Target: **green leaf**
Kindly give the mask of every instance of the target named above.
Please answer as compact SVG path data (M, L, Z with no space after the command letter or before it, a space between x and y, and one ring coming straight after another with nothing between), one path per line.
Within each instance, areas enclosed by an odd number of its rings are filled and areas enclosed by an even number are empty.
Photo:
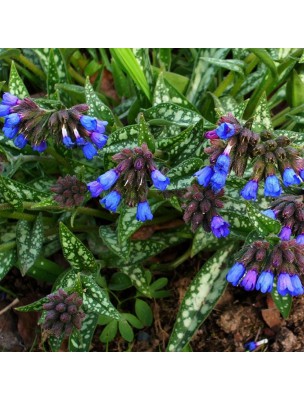
M268 107L267 100L265 92L261 97L259 101L255 111L253 115L253 121L251 129L256 132L260 132L266 129L272 131L273 129L271 115Z
M160 48L158 49L154 49L155 51L156 57L160 66L160 67L170 70L171 60L171 55L172 49L168 48Z
M95 117L101 120L108 121L109 125L113 125L114 121L114 118L112 112L99 98L94 91L93 87L92 86L88 77L87 76L85 87L85 92L86 102L89 106L90 107L88 113L88 115Z
M17 260L17 256L16 251L15 249L9 249L11 250L4 251L0 253L0 281L4 278L9 271L15 264Z
M77 284L78 276L73 269L69 269L65 271L58 277L53 286L53 292L59 289L60 288L72 290L76 288Z
M43 304L47 303L49 301L46 296L30 304L24 306L18 307L15 308L16 311L24 312L35 311L39 311L43 309Z
M207 317L224 291L227 283L225 278L229 267L223 268L222 266L229 256L235 249L235 245L227 245L215 253L204 265L200 270L190 285L181 304L173 330L169 342L167 350L171 352L182 351L185 346L191 339L195 332Z
M132 314L128 313L122 313L121 315L122 319L124 319L128 321L132 326L138 329L142 329L144 326L140 320Z
M42 249L43 241L43 227L42 218L39 214L33 225L27 221L22 220L18 221L17 225L16 238L18 260L19 267L23 277L27 272L33 265L40 254Z
M112 230L111 226L107 225L103 225L105 226L100 226L99 230L99 234L106 246L115 254L119 257L121 257L125 259L129 259L130 247L130 242L126 241L120 245L118 239L117 234L116 232Z
M50 345L52 352L56 352L59 351L60 348L63 341L63 337L58 338L54 336L50 336L52 337L49 337L48 341Z
M114 320L107 324L106 326L103 330L99 338L101 342L106 344L112 341L115 337L117 333L118 327L118 322Z
M75 271L82 271L97 272L97 265L95 259L93 255L73 233L60 221L59 231L60 235L60 239L63 251L64 256L70 264Z
M27 276L34 277L32 278L47 282L54 283L58 277L63 271L63 267L55 263L54 262L42 257L39 257L35 262L31 268L27 271Z
M83 320L81 328L79 331L74 328L73 332L69 339L69 351L74 352L88 352L91 344L92 338L96 328L98 320L98 314L91 313L86 315L85 319Z
M259 48L250 48L249 50L259 58L269 69L274 78L277 78L278 74L277 69L273 60L270 55L266 50L267 49Z
M153 321L153 314L151 308L148 303L140 299L136 299L135 304L135 311L137 316L144 326L151 326Z
M29 94L22 80L19 75L15 65L14 61L12 61L11 66L9 82L9 91L10 93L15 95L21 99L26 98L24 97L29 97Z
M173 190L182 189L187 187L191 185L191 184L194 179L193 174L199 170L202 166L202 160L198 158L190 158L184 161L180 164L169 171L167 175L170 179L170 184L167 188L167 190Z
M120 320L118 324L120 334L126 341L131 342L134 340L134 333L132 328L128 322L129 321L124 320Z
M180 106L168 103L162 103L148 109L144 113L145 119L153 125L168 125L173 124L187 127L192 124L199 122L203 117L196 112L185 108Z
M119 291L127 289L131 287L132 285L132 283L130 279L126 274L121 272L117 272L112 275L108 285L108 287L110 290Z
M119 65L132 79L136 84L143 92L150 101L151 96L148 82L139 62L137 60L131 49L127 48L115 48L110 49L112 55L115 60Z
M46 194L38 191L29 186L25 185L21 183L10 179L2 175L0 178L0 193L4 198L6 202L10 203L13 207L18 209L22 209L22 205L23 201L33 202L38 201L42 201L46 199Z
M145 77L150 89L152 89L153 85L153 76L149 55L149 49L147 48L133 48L132 50L134 55L140 66L145 76Z
M208 57L201 57L202 60L211 64L215 66L230 70L231 71L237 72L239 74L244 75L244 71L245 65L244 61L238 60L226 60Z
M56 92L55 86L59 81L59 76L56 63L55 61L54 52L52 48L49 53L48 65L47 80L47 92L49 97L52 94Z
M213 234L205 232L202 227L199 227L195 233L191 249L191 257L193 257L208 246L212 245L213 249L219 242L218 240ZM220 246L224 245L222 244L223 240L221 238L220 245ZM225 241L228 239L224 239Z
M141 266L140 264L133 264L131 265L125 265L121 267L121 271L127 275L136 289L144 295L150 298L151 298L151 294L149 286L149 284L146 279L145 272L145 271Z
M282 296L278 293L277 288L277 282L275 281L273 285L273 289L271 294L274 302L276 306L284 318L287 319L290 313L292 305L292 298L290 295Z
M111 317L117 320L121 319L120 318L120 314L111 303L108 298L106 291L99 286L94 280L94 279L88 276L81 274L81 280L84 288L83 299L83 306L86 311L104 315Z
M262 236L266 236L271 233L275 234L279 233L280 229L281 229L281 225L278 221L268 217L263 214L249 202L246 203L248 216L251 222L255 228Z
M145 121L143 113L139 113L139 129L138 140L138 144L141 145L144 143L146 143L150 151L153 153L155 152L155 140L153 136L150 131L149 126Z
M107 145L103 150L103 154L111 154L116 153L127 147L135 147L138 145L139 125L130 125L124 128L118 129L110 135L108 140Z
M291 74L290 78L287 84L286 91L286 96L288 103L291 107L297 107L303 104L304 102L304 83L301 78L295 70L293 70Z

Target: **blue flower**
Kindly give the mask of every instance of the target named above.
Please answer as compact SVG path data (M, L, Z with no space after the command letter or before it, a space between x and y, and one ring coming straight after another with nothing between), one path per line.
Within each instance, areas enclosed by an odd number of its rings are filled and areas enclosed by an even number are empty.
M83 153L86 159L90 160L94 158L93 157L97 155L97 151L93 144L89 143L86 143L82 148Z
M47 146L47 145L46 141L42 141L40 144L34 145L32 146L33 150L40 152L44 152L46 150Z
M300 279L298 275L293 275L289 278L291 279L291 283L294 289L290 294L295 296L298 295L302 295L304 292L304 290Z
M83 116L80 117L80 122L81 124L86 130L91 131L95 131L97 127L97 119L93 117L83 115Z
M162 174L159 170L155 169L157 170L152 171L151 176L154 186L158 189L162 191L166 189L166 188L170 183L170 179Z
M18 125L21 120L21 118L17 113L13 113L7 116L6 115L4 126L7 127L13 127L17 125Z
M2 129L5 136L6 137L9 139L13 139L16 135L18 133L18 129L20 128L16 127L3 127L3 129Z
M107 121L97 120L97 125L96 130L97 132L102 134L104 133L106 129L105 128L108 124L108 122Z
M225 140L229 138L235 134L235 126L229 123L222 123L215 131L219 138Z
M256 290L260 290L263 293L271 292L273 287L274 276L272 272L270 271L263 271L258 278L256 285Z
M280 295L283 296L290 294L294 291L294 288L291 281L290 275L286 273L280 273L278 277L277 284L277 290Z
M280 195L282 191L278 178L274 175L270 175L266 178L264 190L264 195L267 196L275 197L280 196Z
M251 291L255 289L257 278L257 271L253 270L249 270L245 276L243 278L240 284L246 291Z
M199 184L205 187L207 187L209 184L214 172L213 168L211 166L207 166L202 169L198 171L193 175L196 176Z
M10 108L12 108L8 105L2 104L0 104L0 117L2 117L6 116L10 114Z
M299 235L298 235L296 239L296 241L297 243L302 245L303 243L304 245L304 235L303 233Z
M108 139L108 136L105 135L96 131L95 131L91 134L90 138L92 141L97 147L99 149L103 148L106 144Z
M221 154L217 159L216 163L214 167L215 172L224 173L228 173L231 160L230 159L229 155L225 154Z
M16 96L8 92L5 92L3 95L3 97L2 104L12 106L10 107L17 105L19 101L19 98Z
M254 351L258 346L256 342L252 341L250 342L249 342L245 344L244 345L245 350L250 351Z
M214 173L210 180L212 189L215 193L221 190L225 185L227 176L225 173L217 172L215 173Z
M109 190L115 183L119 177L118 173L113 169L110 170L103 174L97 179L104 189L105 190Z
M301 177L303 181L304 179L304 169L302 169L298 172L300 173L300 177Z
M27 140L23 134L19 134L19 135L15 137L14 141L14 145L19 148L21 149L25 147L28 141Z
M281 240L286 241L288 241L290 239L292 231L290 227L286 226L284 226L281 230L278 236L279 236Z
M256 200L257 196L258 188L258 182L254 180L250 180L244 187L241 191L240 193L244 199L249 200Z
M104 189L98 181L93 181L89 183L88 182L87 187L90 192L92 197L97 197L101 194Z
M229 228L230 226L231 225L220 216L214 216L211 221L211 228L212 232L217 238L224 237L228 236L230 232Z
M139 221L144 222L147 220L152 220L153 218L153 216L148 202L146 201L138 203L137 208L136 219Z
M231 268L228 273L226 277L226 280L232 284L233 286L237 286L240 280L243 276L245 272L245 268L243 264L236 262Z
M283 181L285 186L296 185L301 183L301 181L297 174L296 173L292 168L286 168L283 173Z
M113 191L110 193L101 200L100 199L100 204L102 204L106 207L105 208L113 212L116 212L118 206L119 206L121 199L121 195L117 191Z
M274 211L270 209L266 210L261 212L261 213L268 217L272 219L276 219L276 216Z
M74 143L69 136L64 136L62 141L65 147L70 148L74 146Z
M85 146L88 142L83 138L79 136L80 137L76 137L76 145L79 147Z

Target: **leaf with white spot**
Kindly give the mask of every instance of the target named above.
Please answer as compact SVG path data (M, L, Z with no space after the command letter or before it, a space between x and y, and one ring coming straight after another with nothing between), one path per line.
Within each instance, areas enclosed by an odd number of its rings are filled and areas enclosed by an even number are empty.
M55 85L60 82L59 81L59 76L56 63L53 49L50 49L48 61L47 83L47 90L48 96L49 96L54 93L55 93Z
M17 259L16 250L14 249L9 249L11 250L4 251L0 253L0 281L4 278L9 271L15 264Z
M195 332L207 317L214 307L216 303L222 294L226 286L226 276L229 266L223 268L223 264L227 262L227 258L232 254L235 249L235 245L230 244L217 251L203 266L190 285L181 304L173 330L169 342L167 350L173 352L182 351L185 346L191 339Z
M212 233L208 233L204 231L202 227L199 227L197 231L195 233L192 245L191 252L191 257L193 257L201 251L206 249L210 249L215 250L222 247L224 245L228 242L231 241L231 238L221 238L221 240L218 240Z
M43 241L43 227L42 218L39 214L33 225L30 222L22 220L18 221L16 231L16 238L18 261L19 266L22 276L25 275L29 268L31 268L40 254L42 249Z
M60 288L64 288L63 289L68 291L69 292L74 292L78 285L77 281L78 279L78 274L76 274L74 269L69 269L65 271L57 278L57 279L54 284L52 290L54 292Z
M281 229L281 225L278 221L268 217L261 213L262 212L255 207L249 202L246 202L248 216L253 226L262 236L266 236L271 233L275 234L279 233L280 229Z
M192 124L199 122L203 117L195 111L189 110L180 106L168 103L162 103L148 109L144 113L145 118L150 124L155 125L167 125L174 124L187 127Z
M99 234L106 246L115 254L120 257L127 260L129 258L130 248L130 242L127 240L123 242L120 245L118 238L117 232L114 231L111 226L107 225L100 226L99 233Z
M81 279L84 288L83 295L83 307L86 312L91 313L95 313L105 315L113 318L119 320L120 318L120 314L112 304L108 298L106 291L99 286L94 280L94 279L86 275L82 274Z
M264 93L261 97L259 101L255 111L253 115L253 120L251 129L256 132L260 132L264 130L274 131L273 130L272 121L270 111L268 106L266 94Z
M144 118L143 113L139 113L139 125L138 144L140 146L144 143L148 145L149 150L153 153L155 152L155 140L152 134L151 133L149 126L146 122Z
M74 329L69 339L69 351L74 352L85 352L89 351L92 338L96 328L98 320L98 314L90 313L91 314L86 314L86 316L82 323L81 329L79 331Z
M85 88L85 92L86 102L89 106L90 107L88 113L89 115L105 121L109 122L109 125L113 125L114 121L114 118L112 112L109 107L104 104L99 98L95 92L90 82L89 77L87 77L86 82Z
M17 307L14 309L21 312L38 311L39 311L43 309L43 304L49 302L49 301L46 296L30 304L24 306L18 307Z
M193 158L195 157L187 159L180 164L170 170L167 175L170 179L170 184L167 188L167 190L175 190L182 189L186 188L191 185L191 184L194 179L193 174L202 168L202 160L199 158Z
M151 298L151 292L146 278L145 271L141 266L140 264L134 264L132 265L126 265L121 267L121 271L127 275L130 279L132 283L136 288L136 289L144 295L150 298Z
M83 271L96 272L97 266L95 259L93 255L75 235L61 222L59 230L60 234L60 239L63 251L64 256L73 268L77 271Z
M272 296L273 301L283 317L283 318L287 319L290 313L292 305L292 298L290 295L282 296L278 293L277 288L277 282L275 281L273 285L273 289L271 294Z
M22 80L19 75L15 65L14 61L12 61L11 66L9 82L9 92L22 99L26 97L29 97L29 94Z
M127 147L131 148L137 146L138 144L139 125L130 125L120 129L118 129L110 135L108 140L107 145L103 150L103 154L111 154L116 153Z

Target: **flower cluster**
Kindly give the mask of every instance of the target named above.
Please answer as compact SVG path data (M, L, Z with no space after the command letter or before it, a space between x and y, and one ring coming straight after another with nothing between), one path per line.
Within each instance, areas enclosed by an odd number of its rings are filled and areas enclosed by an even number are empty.
M242 249L241 254L227 274L227 281L231 283L235 286L239 285L249 292L254 289L259 290L263 293L271 292L273 288L274 279L277 278L276 284L278 293L283 296L288 294L292 296L302 295L304 292L301 277L304 271L304 246L300 244L295 240L282 241L273 247L267 241L256 241Z
M289 195L284 195L277 199L271 203L271 208L262 213L266 215L271 218L279 220L283 226L279 236L282 240L289 240L292 234L296 237L296 241L300 244L304 244L304 209L303 196Z
M211 141L211 146L205 149L205 152L210 155L210 165L200 170L195 174L199 184L205 187L211 186L212 190L216 192L224 188L228 174L233 170L237 176L243 176L249 159L254 157L253 173L250 179L240 193L245 200L256 200L259 183L263 178L265 180L264 191L264 196L278 197L282 192L281 183L276 175L277 169L281 174L283 182L286 187L291 185L300 184L304 178L304 159L300 157L299 152L289 145L290 141L287 137L281 136L274 138L272 134L268 132L257 134L240 123L231 113L220 118L218 122L218 127L212 131L206 132L205 137Z
M89 183L88 188L93 198L97 197L102 193L111 189L111 191L99 202L109 210L115 213L123 198L126 204L131 207L137 205L137 212L136 216L137 220L142 221L151 220L153 217L147 198L149 186L152 184L158 189L162 191L166 189L170 182L169 178L165 176L157 169L153 159L153 155L145 143L141 145L143 146L132 149L124 149L119 153L115 154L112 158L118 165L114 168L99 176L97 180Z
M206 232L212 232L217 238L228 236L230 232L229 228L230 224L220 216L217 209L223 208L223 204L220 198L225 194L223 190L215 194L210 188L208 189L202 188L195 184L194 184L186 189L188 190L183 197L185 202L182 206L185 210L183 218L186 223L190 223L192 231L195 232L201 225Z
M43 304L43 309L46 311L45 320L41 327L46 330L49 334L58 337L71 335L73 328L80 329L82 322L85 317L85 315L81 309L82 301L81 297L75 292L69 295L62 289L59 289L58 291L47 296L49 301Z
M78 180L76 176L67 175L64 177L59 177L56 183L49 188L55 194L53 198L59 204L64 207L72 207L81 205L83 202L87 191L87 187L85 183Z
M69 109L65 109L57 111L53 110L46 110L38 106L34 101L29 98L21 100L17 97L9 93L4 93L0 107L0 117L5 117L3 132L6 138L13 140L16 147L23 149L28 142L35 151L42 152L46 150L48 139L51 138L58 143L62 143L66 148L80 147L85 157L90 160L97 155L97 150L103 148L107 141L107 137L105 134L106 121L101 121L89 116L83 115L89 108L86 104L76 105Z

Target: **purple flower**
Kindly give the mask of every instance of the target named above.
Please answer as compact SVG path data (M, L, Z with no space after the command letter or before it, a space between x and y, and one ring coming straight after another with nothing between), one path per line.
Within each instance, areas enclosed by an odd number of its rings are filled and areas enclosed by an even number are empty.
M23 134L19 134L19 135L15 137L14 141L14 145L19 148L21 149L25 147L28 141Z
M294 291L294 288L291 281L290 275L286 273L280 273L278 277L277 284L277 290L280 295L283 296L290 294Z
M301 183L301 181L297 174L296 173L292 168L286 168L283 173L283 181L285 186L296 185Z
M241 191L240 193L244 199L249 200L256 200L257 196L258 188L258 182L255 180L250 180L244 187Z
M100 204L102 204L106 207L105 208L113 212L116 212L118 206L119 206L121 199L121 195L117 191L113 191L110 193L101 200L100 199Z
M264 190L264 195L267 196L276 197L280 195L282 191L278 178L274 175L270 175L266 178Z
M7 116L6 115L4 126L7 127L13 127L17 125L18 125L21 120L21 118L17 113L13 113Z
M80 122L81 124L86 130L91 131L96 131L97 125L97 119L93 117L83 115L83 116L80 117Z
M115 183L119 177L118 173L113 169L110 170L103 174L97 179L98 181L102 186L104 190L109 190Z
M136 219L139 221L144 222L147 220L152 220L153 218L153 216L148 202L146 201L138 203L137 208Z
M202 169L198 171L193 175L196 176L199 184L205 187L207 187L209 184L214 172L213 168L211 166L207 166Z
M225 140L229 138L234 135L235 131L235 126L229 123L222 123L215 131L219 138Z
M246 291L251 291L255 289L257 278L257 271L253 270L249 270L242 280L240 284Z
M83 138L79 136L80 137L76 137L76 145L79 147L85 146L88 142Z
M298 295L302 295L304 292L302 284L300 279L298 275L293 275L289 278L291 279L291 283L294 289L290 294L295 296Z
M270 209L266 210L261 212L261 213L266 216L272 219L276 219L276 215L274 211Z
M0 117L4 117L9 115L10 114L10 110L11 106L3 104L0 104Z
M258 278L256 285L256 290L260 290L263 293L271 292L273 287L274 276L272 272L270 271L263 271Z
M211 221L211 228L212 232L217 238L224 237L228 236L230 232L229 228L230 226L231 225L220 216L214 216Z
M228 154L221 154L217 159L216 163L214 167L215 172L224 173L228 173L231 160Z
M158 189L162 191L166 189L166 188L170 183L170 179L162 174L159 170L155 169L157 170L152 171L151 176L154 186Z
M92 159L97 155L97 151L93 144L89 143L86 143L82 148L83 153L86 159L90 160Z
M214 173L210 180L212 189L215 193L219 191L225 186L227 175L226 173L219 172L215 172L217 173Z
M303 243L304 245L304 235L303 233L299 235L298 235L296 239L296 241L297 243L302 245Z
M228 273L226 277L226 280L232 284L233 286L237 286L240 280L243 276L245 272L245 268L243 264L236 262L231 268Z
M288 241L290 239L292 231L290 227L286 226L284 226L281 230L278 236L279 236L281 240L286 241Z
M7 105L12 107L18 104L19 100L20 99L16 96L8 92L5 92L3 95L3 97L2 104Z
M98 181L93 181L89 183L88 182L87 187L90 192L92 197L97 197L101 194L104 189Z
M93 131L90 137L90 138L92 141L96 146L99 149L103 148L106 144L108 139L108 136L105 135L96 131Z
M47 146L47 145L46 141L42 141L40 144L32 145L33 150L40 152L44 152L46 150Z
M107 121L97 120L97 125L96 130L97 132L102 134L104 133L106 129L105 128L108 124L108 122Z
M18 129L20 129L16 126L17 127L3 127L3 132L6 138L7 137L9 139L13 139L16 135L18 133Z
M219 137L216 132L216 130L214 130L206 132L204 136L205 136L205 138L213 140L214 139L219 139Z

